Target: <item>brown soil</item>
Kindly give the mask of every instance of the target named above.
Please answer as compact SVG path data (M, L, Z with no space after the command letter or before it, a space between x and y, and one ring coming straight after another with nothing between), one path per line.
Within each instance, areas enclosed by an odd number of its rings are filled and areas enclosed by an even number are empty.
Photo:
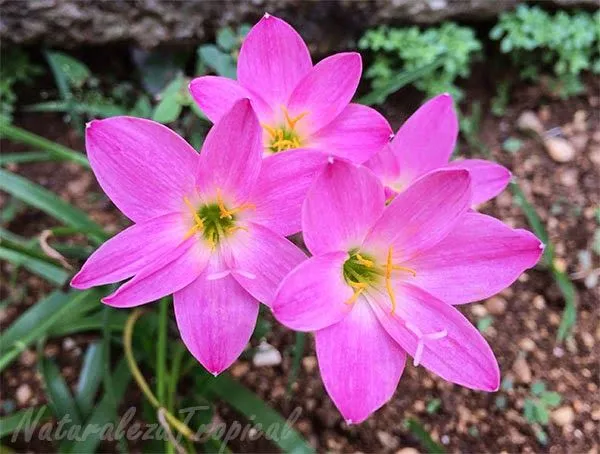
M420 420L433 439L453 452L550 452L598 453L600 410L599 376L600 334L597 288L587 288L582 278L587 272L581 260L581 251L591 251L594 233L599 229L596 218L600 200L600 114L598 110L600 100L591 83L587 94L564 102L547 96L540 88L520 85L512 92L511 103L502 119L489 115L489 82L475 76L467 89L467 100L481 99L483 115L480 135L495 159L510 168L547 226L560 266L574 276L578 294L578 319L573 335L562 345L555 340L564 302L551 276L541 267L531 270L498 296L507 306L499 311L497 301L464 306L464 312L474 323L491 314L494 322L483 332L497 355L504 380L511 379L515 385L492 394L478 393L445 382L422 369L408 364L393 400L360 426L347 426L325 393L318 371L312 338L308 343L298 378L290 396L285 393L292 360L285 354L281 366L256 368L248 360L239 360L230 371L287 417L296 406L303 412L295 427L321 452L390 452L415 453L407 448L424 449L402 422L410 416ZM85 211L106 228L115 232L126 224L99 189L91 173L72 163L16 164L9 169L47 187ZM18 409L46 402L36 370L36 356L31 349L1 375L3 414L8 400L16 403ZM562 164L552 160L539 140L516 131L516 118L527 108L537 113L547 130L558 127L569 140L579 143L575 159ZM530 384L541 379L549 390L561 393L560 412L554 412L550 424L544 428L549 437L546 447L537 441L534 428L523 416L524 400L530 396ZM19 302L0 310L2 326L6 327L23 311L51 289L46 283L24 271L19 271L16 288L8 287L7 292ZM82 358L81 351L90 340L90 336L75 336L71 339L52 339L46 346L45 355L55 357L70 385L76 381ZM56 115L31 114L17 117L17 124L54 140L81 150L82 143ZM514 226L528 228L525 219L508 190L481 209ZM30 238L56 223L48 217L25 207L7 228ZM384 108L395 129L418 106L419 98L401 93L391 98ZM288 352L294 344L294 334L273 322L273 330L266 337L280 352ZM240 452L275 451L274 447L262 442L232 446ZM512 155L501 148L508 136L524 141L520 150ZM19 450L52 451L52 446L26 446L19 442L12 446ZM19 386L29 386L32 395L20 404L17 398ZM219 418L229 420L238 417L229 408L218 406ZM586 114L585 130L574 131L574 116ZM24 147L2 142L2 152L23 151ZM442 402L437 410L429 413L426 406L436 398ZM467 156L476 154L462 142L458 153ZM131 387L128 401L139 402L139 393ZM2 279L9 277L12 267L2 264ZM592 252L593 267L598 268L598 256Z

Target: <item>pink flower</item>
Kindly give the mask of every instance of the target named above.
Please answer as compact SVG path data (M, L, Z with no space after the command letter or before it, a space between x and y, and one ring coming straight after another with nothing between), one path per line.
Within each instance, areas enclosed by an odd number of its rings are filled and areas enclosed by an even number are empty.
M286 223L286 210L277 211L285 199L268 180L276 181L279 177L266 171L267 182L261 180L262 152L262 130L248 100L241 100L209 131L200 154L168 128L152 121L128 117L117 117L90 123L86 131L86 146L92 168L102 188L120 210L135 223L105 243L93 253L70 284L79 289L130 279L102 301L117 308L137 306L174 293L175 316L183 341L194 356L212 373L217 374L229 366L240 354L250 338L258 315L259 301L269 304L281 279L306 256L279 233Z
M313 66L308 48L296 31L288 24L279 18L266 14L251 30L243 43L239 56L237 71L237 81L221 77L207 76L194 79L189 88L194 99L211 121L216 122L239 98L250 98L263 128L264 154L268 155L296 148L321 150L327 153L344 157L358 163L364 162L381 149L388 141L392 131L387 121L373 109L350 102L358 86L362 69L361 58L358 53L340 53L326 58Z
M405 364L406 352L413 357L415 365L421 364L444 379L470 388L493 391L499 386L499 369L493 353L484 338L453 305L471 302L491 296L512 283L526 269L535 265L543 251L540 241L528 231L511 229L494 218L471 211L471 178L466 170L437 170L417 180L386 207L384 189L377 177L366 168L342 162L337 162L328 166L315 181L304 202L302 220L305 242L313 256L294 269L282 282L272 304L273 313L279 321L297 331L316 331L316 348L322 378L329 394L348 422L359 423L390 399L396 388Z
M391 142L365 164L379 176L386 188L386 194L389 198L409 187L411 183L426 173L435 169L444 168L465 169L470 172L472 183L472 205L478 205L494 197L504 190L511 178L511 174L505 167L490 161L475 159L466 159L449 162L457 141L458 131L458 123L451 96L447 94L442 94L428 101L415 112L401 127Z

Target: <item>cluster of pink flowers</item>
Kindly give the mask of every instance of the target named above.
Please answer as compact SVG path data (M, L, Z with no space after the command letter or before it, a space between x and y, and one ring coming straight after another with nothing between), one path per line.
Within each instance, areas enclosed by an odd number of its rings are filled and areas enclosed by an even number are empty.
M390 124L372 108L351 103L361 76L361 57L355 53L334 54L313 66L308 49L296 31L281 19L266 14L246 37L239 55L237 81L208 75L190 82L192 97L214 123L199 153L167 127L146 119L119 117L90 122L86 131L86 149L94 172L105 193L134 224L105 243L91 256L71 283L80 289L128 280L102 302L120 308L142 305L172 293L177 324L184 343L203 366L216 375L231 365L245 348L256 324L260 302L268 306L278 321L294 330L315 332L318 362L327 391L347 422L359 423L393 397L408 356L440 377L469 388L492 391L499 387L499 368L492 351L478 330L453 306L488 298L513 283L524 270L536 265L544 247L529 231L511 228L492 217L477 213L473 207L499 194L509 182L510 174L504 167L484 160L449 161L457 140L458 125L450 96L443 94L425 103L400 129L391 141ZM301 230L311 257L285 238Z

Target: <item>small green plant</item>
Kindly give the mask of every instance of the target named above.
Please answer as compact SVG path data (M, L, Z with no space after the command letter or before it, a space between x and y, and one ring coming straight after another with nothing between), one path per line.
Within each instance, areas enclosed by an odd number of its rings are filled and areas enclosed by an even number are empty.
M235 79L236 77L236 66L238 54L243 40L250 30L250 26L246 24L242 24L235 30L230 27L221 28L217 33L216 38L216 44L207 44L199 46L197 50L198 59L196 69L196 74L203 74L213 70L218 75Z
M40 67L31 63L27 54L18 48L10 48L8 49L2 49L0 69L0 115L4 120L12 121L14 109L17 100L17 96L14 90L14 86L18 83L30 83L34 77L43 71Z
M580 77L581 71L588 70L598 74L600 71L600 12L591 13L582 11L571 13L561 11L551 14L536 6L519 5L515 11L502 14L497 25L491 30L490 37L500 42L500 48L503 53L509 54L514 64L519 68L521 77L526 80L538 81L543 73L551 72L553 76L549 81L551 89L563 98L583 92L583 87Z
M359 48L372 51L375 57L365 76L371 80L374 89L384 86L399 72L414 70L439 62L436 67L415 82L415 86L430 97L443 92L450 92L458 102L463 96L462 90L455 85L456 78L464 78L469 76L472 59L481 49L481 45L472 28L460 26L450 21L438 27L423 30L415 26L406 28L392 28L384 26L366 32L359 43Z
M545 383L538 381L531 386L530 393L530 397L525 399L523 411L524 416L528 422L534 426L536 437L541 444L547 444L547 435L541 426L548 426L550 410L559 405L561 401L561 397L559 393L552 391L547 391Z

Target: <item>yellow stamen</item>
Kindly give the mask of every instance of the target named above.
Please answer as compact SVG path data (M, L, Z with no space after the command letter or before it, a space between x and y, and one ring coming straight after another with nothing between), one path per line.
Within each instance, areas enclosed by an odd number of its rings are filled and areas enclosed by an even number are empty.
M242 230L248 232L248 228L243 226L235 226L228 228L226 232L230 234L235 232L239 230Z
M196 226L200 229L202 229L204 225L202 220L199 215L197 211L186 196L184 196L184 202L191 212L193 216Z
M252 204L244 204L232 209L227 209L224 204L221 194L220 189L217 189L217 202L220 212L221 212L220 217L221 219L224 218L232 219L232 216L237 213L249 209L253 209L256 207Z
M355 256L358 262L363 265L369 268L372 268L374 265L373 261L366 259L364 259L361 255L357 253Z
M349 285L354 288L354 293L351 298L350 298L344 303L350 305L354 303L355 303L358 298L365 290L368 286L366 283L356 282L349 281Z
M265 124L262 124L261 122L261 126L268 132L271 137L271 139L275 139L277 132L278 131L274 128Z
M392 307L391 310L391 314L393 315L395 311L396 305L396 300L395 295L393 291L391 280L391 276L394 266L392 262L392 257L393 249L391 246L388 251L385 274L386 289L389 295Z
M392 269L395 270L408 272L409 273L414 277L416 276L416 271L410 268L396 265L392 265Z
M291 118L287 109L285 106L281 107L284 113L285 119L291 130L292 129L293 130L298 122L308 114L308 112L304 112L300 114L293 118Z

